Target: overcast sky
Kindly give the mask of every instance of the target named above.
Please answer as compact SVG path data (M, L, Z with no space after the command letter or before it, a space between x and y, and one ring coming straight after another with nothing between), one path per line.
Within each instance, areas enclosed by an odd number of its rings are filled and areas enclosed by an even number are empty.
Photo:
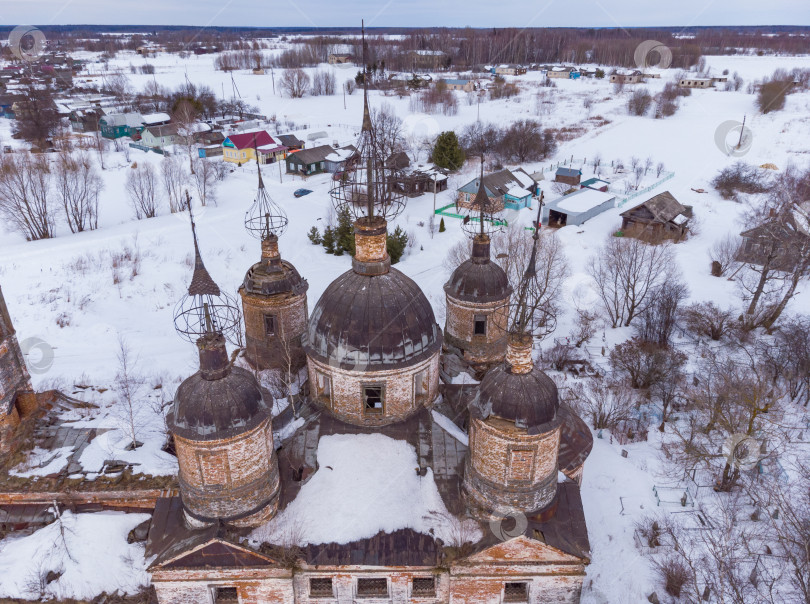
M217 26L357 26L363 17L370 26L448 26L501 27L586 26L605 27L719 25L810 25L810 0L494 0L246 0L0 0L0 23L7 25L34 24L127 24Z

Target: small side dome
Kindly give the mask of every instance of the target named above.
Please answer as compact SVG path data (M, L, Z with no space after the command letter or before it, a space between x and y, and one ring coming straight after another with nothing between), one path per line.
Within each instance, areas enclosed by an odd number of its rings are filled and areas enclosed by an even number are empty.
M553 380L537 367L526 373L512 373L505 363L489 371L479 385L479 398L473 403L471 411L477 416L485 419L491 415L515 422L518 427L526 428L529 434L536 434L543 431L543 426L557 419L557 412L559 408L559 397L557 387Z
M475 303L493 302L506 299L511 295L512 290L505 272L497 263L491 262L481 263L472 258L467 260L457 267L444 287L446 294L457 300Z
M270 410L264 401L259 385L252 373L240 367L231 367L229 373L220 379L206 379L201 371L196 373L182 382L177 391L173 406L167 418L167 422L172 433L191 440L217 440L234 436L252 429L270 416Z
M307 282L290 262L282 260L278 266L272 266L264 261L257 262L248 271L242 284L248 293L259 295L273 295L287 293L293 295L299 295L305 293L309 286Z

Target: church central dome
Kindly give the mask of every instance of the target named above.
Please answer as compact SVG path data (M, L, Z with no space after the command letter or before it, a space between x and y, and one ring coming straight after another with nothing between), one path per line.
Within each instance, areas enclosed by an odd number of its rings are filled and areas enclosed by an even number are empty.
M391 268L383 275L365 275L351 269L333 281L323 294L314 309L310 319L306 349L309 355L332 366L347 369L379 370L394 369L418 363L436 353L441 346L441 333L430 304L417 284L398 270Z

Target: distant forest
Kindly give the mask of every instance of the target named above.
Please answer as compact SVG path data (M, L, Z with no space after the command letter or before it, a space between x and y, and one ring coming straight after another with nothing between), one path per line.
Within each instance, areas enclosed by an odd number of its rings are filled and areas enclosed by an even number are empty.
M372 28L367 30L369 64L383 65L390 70L412 69L407 52L413 50L441 50L447 54L439 66L459 70L495 63L594 63L629 67L635 64L633 51L644 40L656 40L672 50L672 67L687 68L697 63L701 55L758 54L804 54L810 45L810 27L790 26L769 27L635 28L624 29L594 28L502 28L478 29L428 28L424 29ZM223 51L263 50L275 47L275 42L291 41L298 43L272 61L281 67L296 67L313 65L326 60L330 50L337 44L349 44L359 54L358 28L313 29L309 28L221 28L126 26L78 26L41 26L52 46L68 52L79 49L115 54L118 50L133 50L147 43L158 44L170 52L197 52L201 49ZM384 38L384 34L397 34L399 39ZM8 35L0 27L0 35Z

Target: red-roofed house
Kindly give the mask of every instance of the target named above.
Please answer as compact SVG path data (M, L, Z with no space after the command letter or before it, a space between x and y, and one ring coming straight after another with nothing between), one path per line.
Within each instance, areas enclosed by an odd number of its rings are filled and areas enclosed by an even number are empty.
M251 132L232 134L225 138L222 144L224 160L241 165L256 158L256 152L258 151L258 161L263 164L271 163L284 158L287 148L279 140L263 130Z

